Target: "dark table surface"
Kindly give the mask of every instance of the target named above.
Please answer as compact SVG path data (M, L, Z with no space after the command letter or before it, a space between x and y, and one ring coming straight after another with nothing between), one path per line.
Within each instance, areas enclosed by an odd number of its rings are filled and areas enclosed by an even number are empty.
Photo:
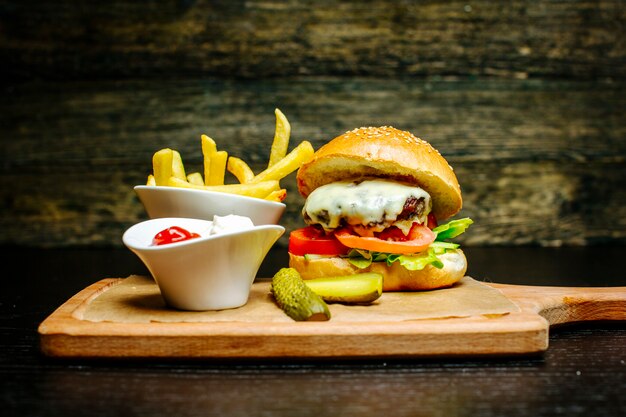
M624 416L626 410L626 322L601 322L570 325L551 329L549 350L540 356L483 358L445 358L410 360L285 361L232 363L169 361L61 361L41 356L36 328L54 309L87 285L106 277L122 277L147 271L136 257L126 249L34 249L6 247L0 252L3 268L0 296L1 343L0 370L0 414L7 416L129 415L166 416L191 415L254 415L345 416L349 415L500 416ZM494 282L533 285L578 286L626 286L626 275L623 270L624 247L564 248L499 248L468 248L469 274L478 279ZM270 253L258 275L269 276L286 263L286 252L277 250Z

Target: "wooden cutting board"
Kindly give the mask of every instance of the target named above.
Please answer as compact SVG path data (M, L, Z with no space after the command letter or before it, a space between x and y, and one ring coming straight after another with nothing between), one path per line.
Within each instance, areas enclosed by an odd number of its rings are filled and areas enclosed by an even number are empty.
M296 322L286 319L280 310L276 308L276 320L256 319L250 312L245 320L219 319L208 322L183 321L179 322L146 322L94 321L86 319L86 313L97 298L119 285L124 279L104 279L84 289L61 306L39 326L41 351L48 356L71 358L163 358L199 359L342 358L406 358L415 357L537 354L548 349L549 326L573 322L626 319L626 287L591 288L522 286L499 284L483 284L501 292L516 308L507 314L486 315L480 314L461 317L392 320L385 313L385 293L376 309L363 308L365 316L359 315L359 320L333 320L322 322ZM269 282L258 282L253 285L253 293L266 294L269 289ZM251 298L246 307L251 313L261 298ZM401 298L411 294L395 293L392 297Z

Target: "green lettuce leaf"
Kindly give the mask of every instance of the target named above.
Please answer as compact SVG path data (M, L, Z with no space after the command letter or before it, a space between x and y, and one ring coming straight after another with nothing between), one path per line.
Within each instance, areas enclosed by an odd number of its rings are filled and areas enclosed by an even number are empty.
M400 265L407 269L412 271L416 270L420 270L424 269L428 265L432 265L439 269L443 268L443 263L436 255L434 249L429 249L428 251L413 255L402 255L397 257L396 261L400 263Z
M442 241L446 239L454 238L460 235L466 231L466 229L474 222L469 218L462 218L464 219L453 220L445 224L436 227L432 230L436 235L436 241Z
M348 260L351 264L360 269L364 269L370 266L372 262L372 258L354 257L349 257Z
M408 255L374 252L358 249L353 249L347 256L349 262L358 268L364 269L370 266L374 262L386 262L389 267L395 262L399 262L401 266L409 270L422 270L428 265L432 265L437 268L443 268L443 263L437 256L445 253L450 250L454 250L459 248L459 244L443 241L446 239L451 239L458 236L466 231L466 229L474 222L469 218L454 220L433 229L436 235L436 240L429 246L428 250L420 253Z
M461 246L460 245L455 243L450 242L434 241L429 247L429 249L432 249L437 255L445 253L448 250L452 250L457 249Z
M356 249L352 249L348 255L348 261L355 266L361 269L366 268L370 266L372 262L377 262L386 261L388 254L377 252L371 252L366 250Z
M443 264L437 256L437 250L434 248L429 248L429 250L421 253L410 255L375 253L370 253L367 258L359 255L352 254L353 256L348 257L348 261L353 265L361 269L369 267L372 262L380 262L385 261L389 267L395 262L399 262L401 266L409 270L421 270L431 264L438 268L442 268ZM439 253L445 253L446 248L442 248L443 252Z

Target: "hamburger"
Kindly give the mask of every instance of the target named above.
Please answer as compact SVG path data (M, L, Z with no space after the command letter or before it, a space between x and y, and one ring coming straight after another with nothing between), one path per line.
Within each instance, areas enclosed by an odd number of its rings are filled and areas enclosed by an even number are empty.
M428 290L451 286L466 274L467 260L459 245L450 241L465 231L472 222L469 218L454 220L444 224L439 223L457 214L462 206L461 190L453 170L439 152L428 143L408 132L385 126L359 128L342 134L318 149L311 160L300 167L297 174L298 191L306 199L302 211L303 219L307 226L291 232L289 240L289 266L296 269L304 279L355 274L363 272L376 272L383 275L383 291L407 291Z

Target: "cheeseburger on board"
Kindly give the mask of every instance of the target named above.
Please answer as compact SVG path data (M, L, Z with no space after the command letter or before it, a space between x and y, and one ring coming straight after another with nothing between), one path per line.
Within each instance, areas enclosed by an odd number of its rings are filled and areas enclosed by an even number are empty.
M453 171L444 158L428 143L407 132L390 127L364 127L347 132L321 147L314 155L311 161L303 165L297 173L297 185L302 196L306 198L302 213L307 227L295 230L290 234L289 245L290 267L297 269L303 279L354 274L362 272L378 272L384 276L384 291L427 290L451 286L463 277L467 268L467 260L458 245L448 240L463 233L472 221L466 218L439 225L437 223L456 214L462 208L462 198L459 184Z

